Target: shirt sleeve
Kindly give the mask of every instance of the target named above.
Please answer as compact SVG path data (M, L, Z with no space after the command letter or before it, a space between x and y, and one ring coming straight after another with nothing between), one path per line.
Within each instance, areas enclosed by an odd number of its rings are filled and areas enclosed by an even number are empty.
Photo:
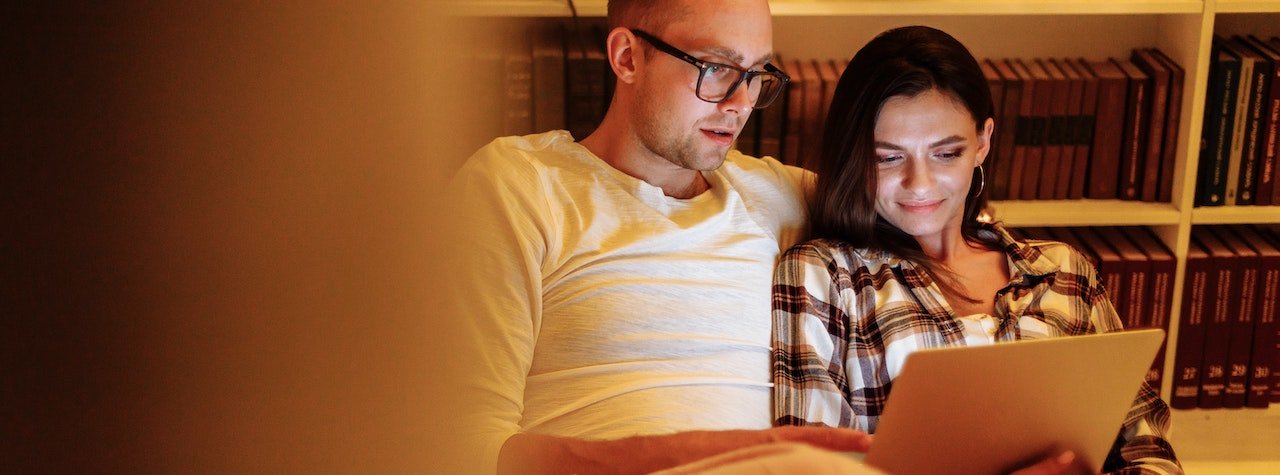
M822 425L848 427L853 413L846 396L848 386L844 366L848 345L848 316L840 309L839 292L828 261L816 246L806 244L795 247L785 253L775 272L772 302L773 332L774 425Z
M1157 391L1144 381L1125 419L1120 432L1103 466L1103 472L1118 474L1182 474L1183 470L1168 440L1171 424L1171 413L1166 403L1159 398ZM1118 314L1109 300L1107 293L1091 268L1086 268L1087 280L1092 283L1091 290L1086 297L1090 310L1090 320L1097 332L1123 331L1122 324Z
M449 185L455 208L445 233L452 272L444 292L453 335L446 336L461 349L453 361L439 363L460 366L463 380L457 383L463 421L459 430L464 454L456 454L470 461L479 473L496 473L498 454L507 439L518 432L524 406L523 392L533 358L534 346L542 312L542 264L547 252L549 211L539 169L519 151L493 143L474 154Z

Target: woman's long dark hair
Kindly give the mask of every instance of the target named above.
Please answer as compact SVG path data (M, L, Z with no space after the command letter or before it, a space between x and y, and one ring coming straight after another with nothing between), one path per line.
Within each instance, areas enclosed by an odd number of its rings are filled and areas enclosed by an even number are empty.
M842 240L861 248L886 251L925 267L944 289L975 302L955 284L954 272L926 255L914 238L881 218L875 210L878 169L874 144L874 130L880 109L888 99L897 96L912 97L931 90L937 90L959 101L971 114L981 135L986 120L993 117L993 105L989 87L978 63L965 46L944 31L924 26L910 26L889 30L877 36L856 53L842 74L829 109L821 146L821 153L812 167L817 174L815 199L810 202L810 237ZM978 232L982 225L977 218L988 202L981 188L971 184L964 210L961 232L966 242L996 250L996 244L980 239ZM973 180L978 182L980 171L975 168Z

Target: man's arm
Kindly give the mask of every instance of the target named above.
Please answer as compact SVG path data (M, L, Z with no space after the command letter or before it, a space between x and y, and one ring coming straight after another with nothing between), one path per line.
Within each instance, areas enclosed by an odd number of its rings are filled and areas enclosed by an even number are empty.
M764 430L694 431L658 436L641 436L612 440L591 441L534 434L519 434L512 437L504 444L499 458L498 473L505 474L597 473L647 473L688 463L723 453L746 447L783 442L796 442L838 452L865 452L870 446L870 436L860 431L825 427L799 427L791 426Z

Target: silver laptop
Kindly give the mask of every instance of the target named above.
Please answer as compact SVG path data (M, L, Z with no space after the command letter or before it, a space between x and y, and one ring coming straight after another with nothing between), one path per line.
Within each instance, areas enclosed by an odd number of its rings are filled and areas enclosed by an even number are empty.
M982 346L922 350L908 355L901 374L896 378L865 462L893 474L941 473L958 474L1001 474L1069 449L1075 452L1078 472L1098 473L1164 337L1163 330L1154 329L1016 342Z

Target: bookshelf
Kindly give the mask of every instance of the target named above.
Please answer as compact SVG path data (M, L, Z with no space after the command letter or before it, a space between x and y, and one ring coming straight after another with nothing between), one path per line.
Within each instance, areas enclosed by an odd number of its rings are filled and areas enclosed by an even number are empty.
M847 58L881 30L911 24L924 24L941 28L964 42L978 58L1047 57L1124 58L1133 47L1157 47L1186 70L1171 203L1105 200L993 201L996 217L1013 226L1063 226L1148 225L1177 257L1165 374L1172 374L1188 246L1193 226L1216 224L1280 224L1280 206L1195 207L1196 176L1208 78L1210 43L1214 34L1280 35L1280 0L771 0L774 16L774 45L777 52L814 58ZM1175 411L1176 436L1174 440L1198 473L1279 473L1280 465L1280 408L1264 409L1205 410ZM566 18L571 12L563 0L476 0L451 3L452 14L528 24L546 18ZM580 0L575 3L582 17L600 17L605 14L606 0ZM1231 445L1217 442L1219 433L1256 434ZM1169 395L1172 378L1165 378L1162 393Z

